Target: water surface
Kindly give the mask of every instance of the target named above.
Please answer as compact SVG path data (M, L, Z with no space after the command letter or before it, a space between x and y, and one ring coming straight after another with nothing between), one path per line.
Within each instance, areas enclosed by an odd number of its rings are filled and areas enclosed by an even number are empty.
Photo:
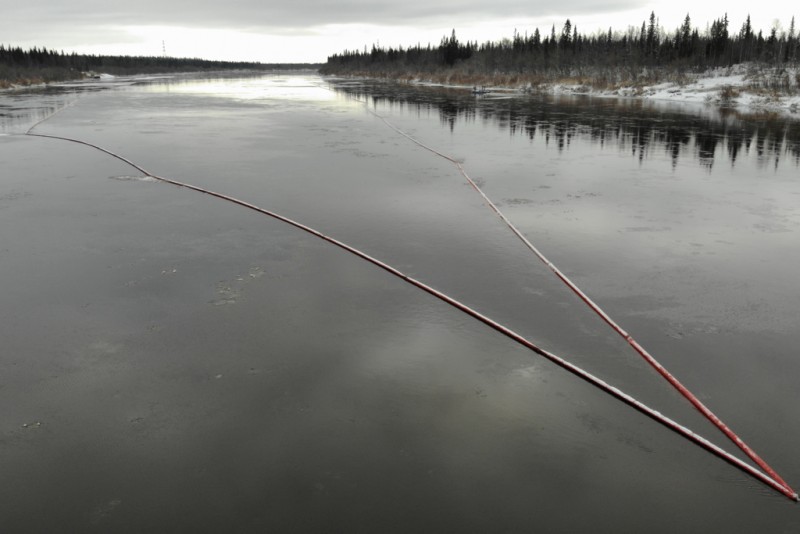
M0 138L0 273L2 277L0 385L4 487L2 521L12 531L305 531L790 532L800 528L796 505L605 395L444 304L362 261L279 222L191 191L143 179L135 169L83 145L20 135L43 117L33 132L77 138L114 150L154 173L229 194L303 222L359 248L452 295L634 395L733 451L704 421L511 235L448 161L425 151L387 126L367 109L431 146L457 158L523 232L795 486L800 485L797 371L800 234L797 123L785 119L627 101L531 97L474 98L469 92L278 74L243 78L133 80L90 92L0 96L9 113Z

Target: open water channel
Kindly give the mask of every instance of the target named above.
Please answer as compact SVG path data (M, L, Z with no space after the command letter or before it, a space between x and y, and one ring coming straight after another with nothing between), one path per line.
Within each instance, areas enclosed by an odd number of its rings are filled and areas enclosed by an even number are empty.
M451 162L417 145L396 129L455 159L528 239L658 359L796 489L800 484L800 280L800 123L795 119L641 101L498 94L477 97L464 90L277 74L135 79L0 94L0 469L0 529L4 532L799 532L800 512L797 504L631 408L466 315L378 268L292 226L215 197L163 183L93 147L25 132L86 141L125 157L153 174L217 191L281 214L352 245L451 296L608 382L744 459L743 455L538 260L489 208Z

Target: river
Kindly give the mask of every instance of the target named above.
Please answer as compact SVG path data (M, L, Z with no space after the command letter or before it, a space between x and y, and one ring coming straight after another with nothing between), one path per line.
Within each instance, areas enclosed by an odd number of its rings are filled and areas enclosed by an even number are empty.
M145 77L0 93L0 338L0 445L3 478L1 523L5 532L278 531L375 532L800 532L796 503L581 379L440 300L311 234L231 202L157 180L109 154L64 138L89 143L125 158L151 174L221 193L279 214L352 246L474 309L693 430L740 458L746 457L666 382L512 233L459 171L456 161L524 236L736 432L795 489L800 485L800 387L800 329L800 122L790 117L636 100L492 93L475 97L468 90L275 73L259 76L229 75Z

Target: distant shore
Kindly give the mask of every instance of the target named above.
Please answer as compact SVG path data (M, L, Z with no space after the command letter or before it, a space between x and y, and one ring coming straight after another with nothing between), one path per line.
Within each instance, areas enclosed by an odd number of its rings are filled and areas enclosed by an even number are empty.
M126 72L111 74L104 72L72 72L57 76L49 76L45 77L36 75L6 79L0 78L0 91L16 90L34 87L42 87L53 84L98 80L99 81L108 81L120 77L149 76L186 75L198 73L212 74L217 73L223 73L244 72L257 74L272 72L278 70L288 70L300 72L317 72L319 65L282 65L278 64L258 69L235 69L169 70L149 72Z
M164 56L102 56L75 54L68 54L40 48L33 48L26 51L18 47L10 47L0 44L0 89L8 89L74 81L106 75L120 76L155 75L200 72L210 72L244 70L258 72L280 69L320 69L321 63L267 63L244 61L227 61L207 60L196 58L179 58Z

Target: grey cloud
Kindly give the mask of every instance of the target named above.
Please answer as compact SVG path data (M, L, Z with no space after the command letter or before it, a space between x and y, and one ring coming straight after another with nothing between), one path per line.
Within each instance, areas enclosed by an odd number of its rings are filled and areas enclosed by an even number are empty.
M573 1L567 5L541 0L442 0L438 1L422 0L379 2L372 0L326 0L295 2L285 0L265 2L256 0L225 2L210 0L143 0L122 2L110 5L108 1L96 0L51 0L28 3L4 15L5 23L0 22L0 29L5 33L24 27L28 34L60 28L83 28L137 25L167 25L209 28L221 27L252 31L286 28L305 28L327 24L368 23L383 25L451 25L457 28L458 22L511 17L541 17L559 15L566 17L599 11L612 12L641 6L641 0L616 0L601 3L594 0Z
M313 35L321 30L322 26L336 24L371 24L382 27L407 26L419 31L474 27L482 22L501 19L566 18L588 14L609 13L636 8L644 0L610 0L601 4L595 0L573 0L568 4L542 0L408 0L404 2L379 0L266 0L230 0L226 2L210 0L73 0L32 0L18 3L0 14L0 43L25 47L38 46L67 51L113 44L140 44L140 38L124 30L130 26L172 26L197 29L221 29L273 36L292 36ZM340 49L333 44L331 49L320 53L321 58ZM160 42L155 49L142 53L160 53ZM417 42L418 37L410 37L406 44ZM163 35L164 39L170 44L170 35ZM517 25L520 30L530 29Z

